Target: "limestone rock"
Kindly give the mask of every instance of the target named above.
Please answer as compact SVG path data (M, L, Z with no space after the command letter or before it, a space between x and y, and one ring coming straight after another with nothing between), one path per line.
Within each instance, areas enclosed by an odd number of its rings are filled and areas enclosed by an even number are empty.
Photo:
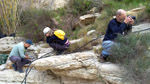
M146 7L141 7L133 9L132 9L128 11L127 12L128 15L130 15L138 17L138 15L139 15L143 13L144 13L144 10L145 12Z
M97 81L104 80L106 82L114 84L133 84L127 81L125 82L126 83L122 82L122 74L124 74L126 72L125 69L124 69L118 65L110 63L102 63L98 62L97 57L97 55L90 51L87 52L77 53L65 55L54 56L37 60L38 61L33 62L32 66L36 67L35 68L35 69L44 71L49 70L50 70L57 75L62 76L74 78L79 78L83 80Z
M101 16L101 14L97 13L93 13L95 14L90 14L84 15L79 17L79 21L73 25L73 27L74 29L78 27L78 26L82 26L80 27L85 26L86 26L91 24L95 22L95 19Z
M98 59L97 58L94 53L86 52L85 52L81 54L79 53L71 54L60 56L54 56L47 58L45 58L35 61L33 64L34 67L39 70L49 70L49 69L53 71L54 73L58 75L62 75L72 77L86 79L94 80L98 78L97 72L98 72L94 62Z
M132 32L139 32L137 31L149 32L150 30L149 27L150 29L150 23L144 23L142 24L141 24L133 26ZM145 30L147 31L142 31ZM149 30L147 30L148 28Z
M58 78L54 79L53 78L52 76L48 75L49 74L45 71L42 71L32 70L28 76L27 79L27 84L60 84L59 81L59 79ZM21 73L11 70L3 70L5 71L0 71L0 84L21 84L22 81L25 75L25 73Z
M19 43L19 42L23 41L23 38L19 37L4 37L6 38L1 38L0 41L0 45L1 43L0 48L0 53L9 53L15 44Z
M94 23L96 18L102 16L98 13L94 13L96 14L89 14L81 16L80 16L79 20L80 18L80 20L79 24L88 25L92 23Z
M96 30L91 30L87 32L87 35L90 35L96 32Z
M54 10L58 8L64 7L68 2L70 0L35 0L31 1L27 0L22 0L21 4L20 4L22 8L22 10L24 10L28 8L29 7L42 8L50 10Z

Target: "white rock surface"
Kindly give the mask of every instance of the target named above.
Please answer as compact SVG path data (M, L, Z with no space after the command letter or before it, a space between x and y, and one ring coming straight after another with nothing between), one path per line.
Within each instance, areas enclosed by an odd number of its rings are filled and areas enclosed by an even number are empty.
M150 23L145 23L141 24L133 26L132 32L135 32L145 30L147 31L143 31L144 32L149 32L150 30L150 24ZM149 29L149 30L147 30L145 29Z
M62 76L64 76L74 78L80 78L86 80L96 81L100 80L104 80L113 84L125 84L125 83L122 82L122 74L126 73L125 72L125 70L117 65L116 64L108 63L102 63L98 62L97 57L97 55L90 51L88 52L77 53L65 55L55 56L50 57L41 59L34 62L33 65L37 70L43 70L41 71L50 70L57 75ZM126 80L126 84L127 84L131 84L127 82Z
M58 77L57 79L53 79L53 77L49 75L48 74L46 71L42 71L32 70L28 76L27 79L27 84L60 84ZM21 73L11 70L3 70L5 71L0 71L0 84L21 84L22 81L25 75L25 73Z
M96 30L91 30L87 32L87 35L90 35L96 32Z
M146 8L147 7L143 6L141 7L132 9L128 11L127 12L128 15L136 16L137 18L140 14L144 13L144 12Z
M9 53L15 44L19 43L19 42L23 41L23 38L17 37L4 37L6 38L1 38L0 41L0 53Z
M70 0L21 0L21 5L23 10L29 7L43 8L51 10L55 10L55 9L64 7L68 2Z

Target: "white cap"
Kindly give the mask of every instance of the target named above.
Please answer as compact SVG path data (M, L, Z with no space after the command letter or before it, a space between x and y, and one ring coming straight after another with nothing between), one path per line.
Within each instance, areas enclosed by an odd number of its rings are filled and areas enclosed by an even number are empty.
M51 29L49 27L46 27L46 29L45 27L43 31L44 35L50 31Z

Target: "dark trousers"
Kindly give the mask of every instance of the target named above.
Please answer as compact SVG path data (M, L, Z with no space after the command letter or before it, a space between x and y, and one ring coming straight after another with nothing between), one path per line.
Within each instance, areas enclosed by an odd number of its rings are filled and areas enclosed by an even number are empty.
M23 69L22 68L25 64L29 64L31 61L25 58L22 58L18 56L11 56L10 58L11 62L12 62L17 66L17 70Z
M70 45L61 45L57 43L51 43L49 44L54 50L58 51L62 51L66 50L69 46Z

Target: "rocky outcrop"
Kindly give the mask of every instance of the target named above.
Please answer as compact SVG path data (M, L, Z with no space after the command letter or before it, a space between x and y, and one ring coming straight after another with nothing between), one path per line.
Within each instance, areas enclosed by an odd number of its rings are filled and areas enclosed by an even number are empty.
M81 54L80 53L72 54L65 55L59 56L54 56L47 58L45 58L35 61L33 64L34 67L39 70L52 70L55 74L60 75L62 75L72 77L80 78L85 79L89 79L94 80L92 79L97 79L98 77L97 73L98 71L95 65L92 64L95 64L96 60L97 59L94 53L86 52Z
M47 71L42 71L32 70L28 76L27 79L27 84L60 84L59 78L54 78L50 75L48 75ZM0 71L0 84L21 84L21 81L22 83L24 76L25 78L25 73L19 73L12 70L3 70L5 71Z
M16 44L24 40L23 38L17 37L4 37L6 38L1 38L0 41L0 53L9 53L15 44Z
M27 79L26 83L29 84L104 84L103 82L93 81L80 79L78 78L64 77L56 76L48 71L42 71L32 70L28 76ZM12 70L4 70L6 71L1 71L0 74L0 84L21 84L21 82L22 82L25 75L25 73L19 73Z
M142 24L138 24L140 25L133 26L132 32L150 32L150 23L144 23Z
M42 8L52 10L56 10L54 9L60 8L65 6L69 0L21 0L21 3L20 4L23 10L29 7Z
M133 9L132 9L128 11L127 12L128 15L136 16L137 18L140 14L144 13L144 12L146 8L147 7L141 7Z
M74 29L79 26L82 26L80 27L85 26L86 26L91 24L95 22L95 19L101 16L101 14L97 13L92 13L94 14L90 14L84 15L79 17L79 21L73 25L73 27Z
M30 84L104 84L104 82L109 84L135 84L126 81L125 83L121 81L123 77L122 74L125 73L125 70L118 65L110 63L102 63L98 62L97 57L98 56L91 51L86 51L88 52L77 53L65 55L53 56L45 58L40 59L34 62L33 62L32 66L34 66L34 68L30 73L27 78L27 83ZM24 73L19 73L12 70L3 70L5 71L0 71L0 83L3 84L20 84L22 81L25 75Z
M40 59L34 62L34 63L31 65L35 67L35 69L43 71L50 70L55 74L61 77L63 76L74 78L79 78L83 80L97 81L102 82L103 79L106 82L113 84L125 84L123 81L122 83L122 74L126 73L125 72L125 70L117 65L110 63L102 63L98 62L97 57L98 56L91 51L88 52L76 53L72 54L56 56L54 56L46 58ZM129 83L126 81L126 84L133 84L134 83Z

